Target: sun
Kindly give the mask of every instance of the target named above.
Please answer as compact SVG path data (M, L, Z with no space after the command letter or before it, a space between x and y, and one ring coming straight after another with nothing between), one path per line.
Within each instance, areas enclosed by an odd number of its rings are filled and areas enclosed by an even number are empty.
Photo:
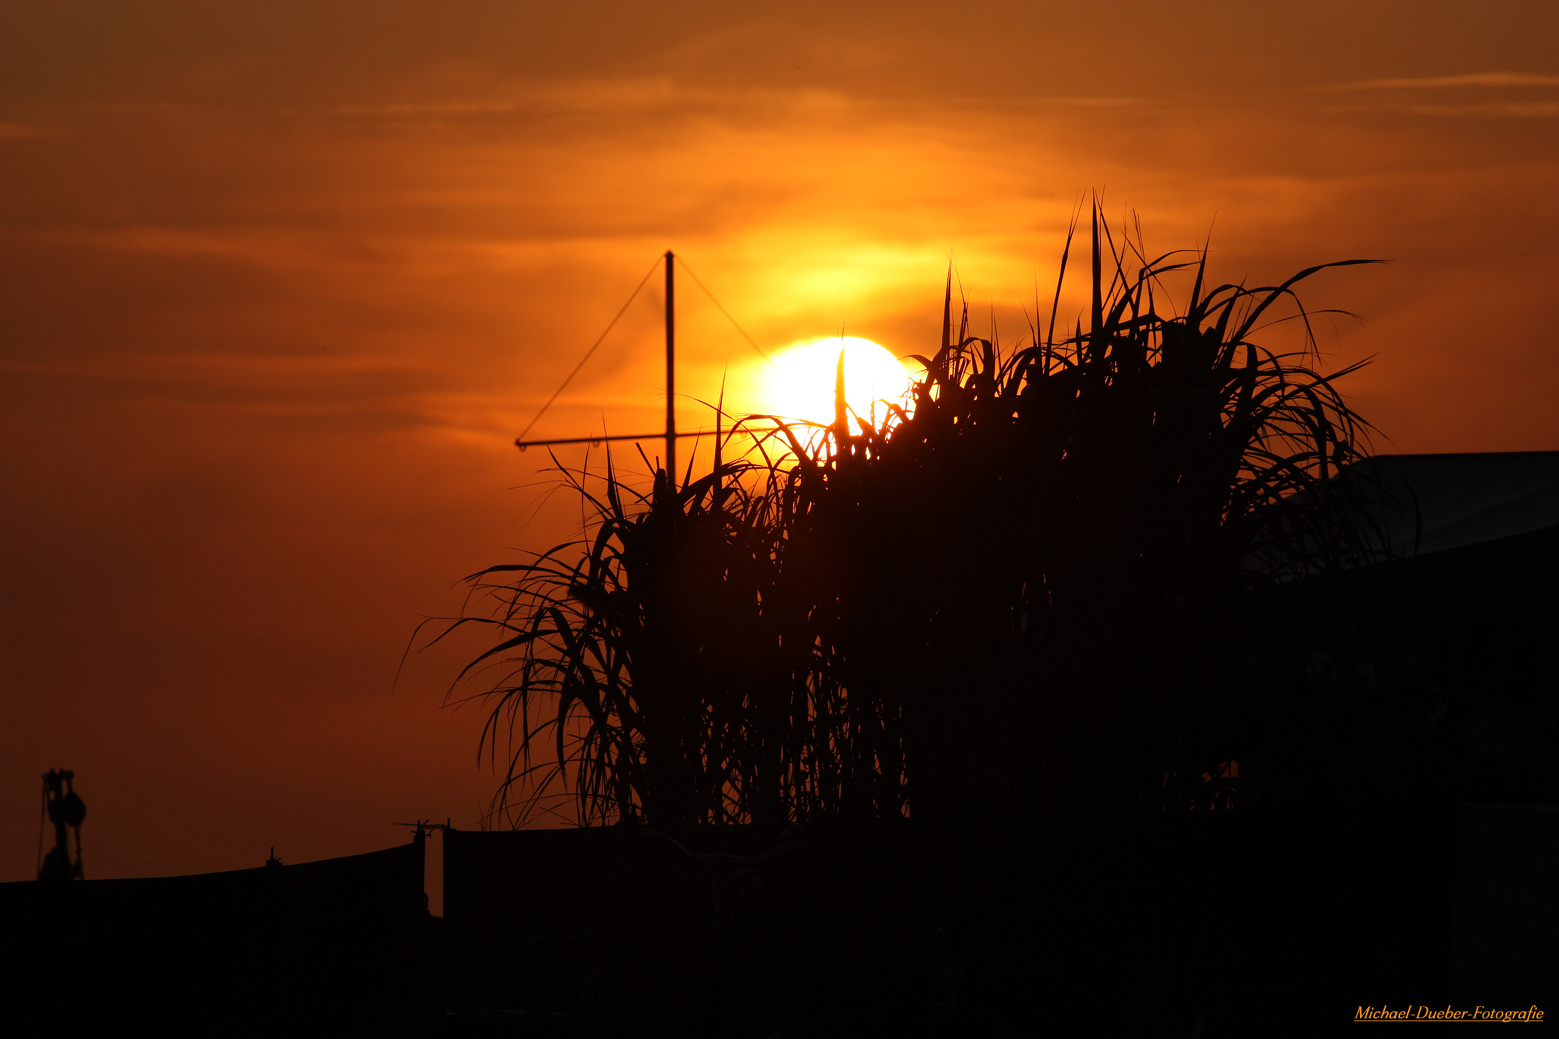
M764 389L773 415L830 425L836 419L834 398L838 360L844 351L845 402L855 414L877 424L887 413L884 400L900 404L911 383L911 374L892 353L875 342L857 337L834 337L792 347L776 355ZM852 427L860 429L852 419Z

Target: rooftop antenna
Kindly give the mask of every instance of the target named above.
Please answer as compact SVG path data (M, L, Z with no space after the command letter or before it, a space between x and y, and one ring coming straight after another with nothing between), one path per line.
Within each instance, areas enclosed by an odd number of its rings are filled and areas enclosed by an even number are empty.
M665 254L665 339L666 371L666 424L665 431L666 469L672 490L676 485L676 474L675 377L674 346L675 338L674 285L674 255L669 249Z
M48 881L82 879L83 873L80 828L86 813L86 805L73 789L73 771L56 769L43 775L44 814L55 826L56 844L43 859L39 867L39 879ZM67 828L75 832L76 853L74 859L70 856ZM42 826L40 826L40 851L42 842Z
M687 436L703 436L707 431L679 432L676 427L675 406L675 301L674 264L680 262L684 270L737 331L770 367L774 368L774 361L739 324L686 263L668 250L664 253L666 376L665 466L668 488L676 488L676 439ZM652 265L616 316L568 376L514 442L522 452L529 447L574 444L596 444L606 441L655 439L657 434L627 435L606 435L538 440L527 440L526 435L592 355L654 273L655 265ZM718 438L720 426L719 411L717 407L716 434Z
M665 446L665 471L668 486L675 488L676 482L676 441L679 437L700 435L692 432L680 433L676 430L675 411L675 339L674 264L676 259L671 249L664 252L665 308L666 415L664 432ZM537 440L525 440L523 436L514 443L522 451L529 447L587 443L595 444L607 441L638 440L655 439L657 434L607 435Z

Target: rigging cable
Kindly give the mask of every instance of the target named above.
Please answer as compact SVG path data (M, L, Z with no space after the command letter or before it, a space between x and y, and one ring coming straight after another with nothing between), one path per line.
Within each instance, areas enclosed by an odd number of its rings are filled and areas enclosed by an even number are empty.
M523 440L525 436L578 373L623 315L654 272L660 265L661 261L658 257L623 306L594 343L584 355L580 361L520 434L517 440Z
M770 357L736 321L706 286L702 282L679 255L676 260L693 280L741 335L766 362L772 368L776 368Z

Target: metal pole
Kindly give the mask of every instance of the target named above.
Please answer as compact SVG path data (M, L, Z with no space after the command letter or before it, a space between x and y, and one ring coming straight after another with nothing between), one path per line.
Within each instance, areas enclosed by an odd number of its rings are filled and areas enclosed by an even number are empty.
M675 386L674 345L674 284L673 273L674 255L669 249L665 254L665 309L666 368L666 470L671 489L675 489L677 480L676 459Z

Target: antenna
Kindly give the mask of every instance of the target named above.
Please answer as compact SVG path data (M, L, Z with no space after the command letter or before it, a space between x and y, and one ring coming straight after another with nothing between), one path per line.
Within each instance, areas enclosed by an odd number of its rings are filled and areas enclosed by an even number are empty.
M679 437L703 435L696 432L678 433L675 422L675 347L674 254L670 249L664 253L665 271L666 410L666 422L664 436L666 448L665 469L669 487L676 487L676 441ZM533 446L547 446L584 443L595 444L605 441L644 440L657 438L655 434L621 435L604 435L536 440L516 439L515 444L521 451Z
M666 470L670 489L676 489L676 477L675 378L674 348L675 334L674 289L674 254L668 249L665 254L665 328L666 362Z
M43 776L45 813L56 829L56 844L43 859L39 869L39 879L47 881L81 879L83 874L80 828L86 813L86 805L73 789L73 772L66 770L52 770ZM75 830L76 853L73 861L69 851L67 828Z

